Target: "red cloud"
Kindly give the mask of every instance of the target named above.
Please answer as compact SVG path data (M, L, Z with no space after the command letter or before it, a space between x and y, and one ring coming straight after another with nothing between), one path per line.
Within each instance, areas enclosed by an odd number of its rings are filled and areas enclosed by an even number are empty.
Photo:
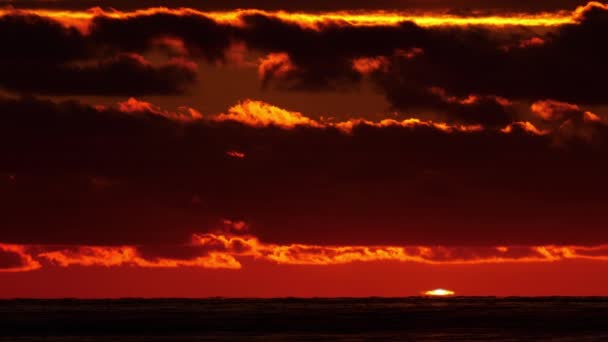
M573 113L580 112L580 108L576 105L564 102L557 101L551 100L544 100L535 102L531 106L531 110L537 115L544 120L550 121L559 120L563 120L569 117Z
M258 71L260 79L265 81L271 78L287 78L289 75L297 70L296 66L292 63L288 54L284 53L270 53L265 57L260 59L259 62Z
M174 120L187 122L202 119L202 114L195 109L189 107L183 106L172 112L170 111L164 110L157 106L145 101L141 101L134 98L130 98L126 101L118 103L118 108L121 112L128 113L149 113L159 115Z
M4 244L0 243L0 272L15 272L30 271L38 269L42 266L27 250L26 246L10 244Z

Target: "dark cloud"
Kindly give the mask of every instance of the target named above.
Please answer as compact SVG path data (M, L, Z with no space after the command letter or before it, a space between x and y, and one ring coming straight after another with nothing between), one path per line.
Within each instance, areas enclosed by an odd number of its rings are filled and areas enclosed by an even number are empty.
M196 248L174 251L159 245L187 243L193 234L223 228L226 220L246 222L249 230L263 241L338 245L407 244L491 245L564 243L595 244L608 241L606 227L608 131L601 118L578 105L606 103L600 82L608 78L604 66L608 51L601 42L608 28L606 10L592 5L583 14L581 22L539 32L527 28L421 27L409 22L394 26L356 27L339 22L326 23L317 31L261 14L243 16L244 26L222 25L204 16L159 14L122 19L96 18L87 34L35 16L11 15L0 18L0 41L9 48L0 51L0 86L15 92L71 95L130 95L182 93L197 79L194 65L187 58L198 58L210 63L228 63L224 53L235 43L244 42L252 54L281 56L288 69L272 67L263 75L265 86L302 91L352 90L367 78L401 112L429 111L454 124L482 124L486 130L468 132L443 130L434 125L387 125L359 122L348 132L315 121L299 120L309 124L289 129L267 125L250 126L234 121L199 120L193 116L174 121L175 116L133 100L123 108L95 108L76 102L55 103L30 97L0 99L0 214L3 219L0 242L35 244L136 245L148 259L161 256L190 258L201 251ZM534 124L552 133L540 134L529 127L503 97L515 101L543 101L545 107L531 108ZM161 39L173 39L184 44L180 59L149 57ZM352 64L362 58L376 59L381 62L364 73Z
M427 92L430 87L440 87L453 96L466 97L472 94L503 97L518 100L534 100L548 98L580 104L605 104L606 100L599 82L607 77L603 64L608 55L603 45L597 43L608 30L608 11L598 5L589 5L581 15L579 23L564 25L546 34L540 34L518 28L505 29L470 27L461 28L447 27L421 28L409 22L398 26L357 27L340 25L326 25L320 32L259 15L244 18L249 25L242 38L254 49L273 52L286 52L293 66L293 72L275 75L274 83L286 85L288 89L329 89L357 84L362 78L351 68L354 58L384 56L387 62L373 74L373 78L396 109L407 110L416 106L447 112L455 122L503 123L511 117L488 98L479 104L479 108L449 106ZM417 48L422 52L415 55L399 52ZM530 38L535 39L536 44L525 44ZM273 82L271 73L266 81ZM489 115L500 115L493 119Z
M573 136L557 146L552 135L538 135L514 129L509 134L496 130L450 133L431 127L374 127L361 123L348 134L333 128L298 127L291 129L252 127L235 122L195 121L189 123L174 121L152 113L124 113L114 109L100 110L75 103L56 104L33 99L1 100L0 172L14 176L12 181L1 182L0 205L3 222L0 241L33 244L153 245L188 242L192 233L218 230L224 226L223 220L246 221L250 232L266 242L295 242L319 244L402 244L495 245L557 243L580 244L607 242L603 211L608 200L604 176L608 170L605 125L590 121L597 137L593 143ZM245 153L246 158L231 158L225 152L236 149Z
M420 27L408 21L395 26L354 26L341 22L328 22L314 29L262 14L246 14L242 16L243 26L220 23L202 15L159 13L120 19L96 16L88 35L35 16L4 16L0 24L5 26L3 41L15 48L3 53L5 70L0 83L10 90L50 94L110 94L114 95L171 94L183 92L196 80L195 70L183 64L161 62L148 65L126 56L130 54L145 55L158 47L158 39L174 39L184 46L186 58L200 58L212 63L227 62L225 53L233 44L243 42L253 54L286 54L293 67L288 73L268 73L263 75L265 85L291 90L321 91L355 89L365 77L353 67L353 61L362 58L384 58L384 65L368 75L395 108L403 111L417 106L442 114L451 121L465 123L503 124L514 117L491 98L498 96L515 100L535 100L547 98L579 104L605 104L605 97L600 86L579 86L605 78L603 64L608 52L599 42L608 29L607 10L599 5L588 5L586 10L580 13L579 22L547 30L518 27ZM448 95L463 98L476 94L482 100L474 106L463 106L455 102L447 102L427 91L432 87L442 88ZM48 58L37 58L37 51L52 51ZM16 33L23 38L15 41Z
M387 71L387 77L405 77L398 74L403 73L415 82L442 87L451 93L462 96L473 93L495 94L509 98L534 100L541 98L550 98L569 102L591 104L605 103L605 97L598 86L593 86L594 81L606 78L602 62L608 55L608 50L596 44L608 30L608 10L591 5L584 14L580 23L565 25L543 37L544 43L508 49L504 49L504 42L490 40L491 32L459 31L439 31L436 39L423 46L425 53L418 58L411 60L404 59ZM589 84L589 87L580 87L581 84Z
M0 249L0 271L8 269L17 269L27 265L26 264L20 254L11 251L7 251Z
M196 15L155 14L144 16L137 16L127 20L102 17L95 18L91 26L90 39L94 42L121 52L147 52L155 39L166 37L176 37L183 40L184 46L188 49L190 54L200 57L212 62L224 60L224 51L229 48L232 42L232 31L235 29L228 25L222 25L207 17Z
M121 55L116 57L81 65L51 65L37 62L27 66L20 62L14 69L7 65L1 76L0 82L6 89L19 92L58 95L127 95L132 96L162 94L167 95L184 93L188 85L192 85L197 79L195 66L188 62L177 60L154 66L138 55ZM24 77L26 66L28 70L29 77Z
M7 15L0 17L0 44L5 47L0 54L0 87L13 92L61 95L128 95L133 96L147 94L172 94L181 93L196 80L196 67L192 62L180 60L171 60L153 65L141 56L133 54L126 54L119 51L109 55L103 45L97 44L76 29L66 28L56 22L33 15Z
M0 59L3 64L10 63L30 63L37 62L62 63L75 60L79 58L86 58L88 54L85 39L78 30L63 27L60 23L34 15L5 15L0 18L0 41L3 47L0 53Z
M396 26L356 27L337 24L328 24L319 31L305 28L261 15L244 16L248 29L242 32L242 39L253 49L274 53L286 52L291 66L289 72L277 72L271 69L264 76L264 84L278 86L290 90L304 90L321 91L331 89L348 89L358 85L364 77L352 67L356 58L370 58L381 56L386 64L373 73L373 78L392 105L397 109L406 111L417 110L432 110L444 115L448 120L469 124L504 125L512 121L513 117L494 97L480 97L473 103L465 104L453 101L431 91L432 87L443 84L428 82L423 75L439 73L432 64L424 60L431 44L446 48L446 51L437 51L437 55L447 59L436 63L449 69L452 63L447 56L450 49L458 45L458 50L479 54L483 48L492 51L483 53L497 55L499 45L507 43L494 37L491 32L479 29L439 29L424 29L410 22L406 22ZM460 42L451 43L455 36Z
M442 89L426 88L422 86L414 86L408 85L409 79L399 78L395 75L390 75L379 80L381 86L385 89L387 98L395 107L408 112L431 110L448 120L468 124L480 124L494 128L506 126L516 118L516 112L509 109L510 104L505 99L489 96L477 96L473 95L466 98L449 97Z
M391 55L397 49L404 49L415 48L425 40L428 33L423 29L410 22L406 22L394 27L390 26L356 27L337 23L325 25L321 31L309 29L293 23L287 23L279 19L260 15L249 15L242 17L248 28L240 32L238 38L243 40L252 49L268 52L286 52L299 71L286 80L293 81L293 76L297 77L297 83L291 88L300 89L328 89L336 86L350 86L361 79L360 75L352 68L353 58Z
M336 24L324 26L320 31L305 28L261 15L243 17L249 28L242 32L242 39L253 49L274 53L286 52L291 66L289 72L277 72L273 70L265 74L264 84L277 86L292 90L306 90L321 91L331 89L348 89L357 86L364 77L352 67L357 58L384 58L382 67L372 73L372 79L394 107L404 111L419 110L431 110L442 114L450 121L471 124L505 125L514 118L493 96L480 96L476 102L467 104L451 101L431 91L433 87L449 85L439 78L451 81L452 68L459 73L460 63L469 63L481 68L480 59L487 65L503 58L502 45L512 44L515 36L500 39L492 31L481 29L424 29L409 22L396 26L356 27ZM481 88L464 91L448 87L447 91L466 97L471 94L488 93ZM464 77L459 81L463 84L468 81Z

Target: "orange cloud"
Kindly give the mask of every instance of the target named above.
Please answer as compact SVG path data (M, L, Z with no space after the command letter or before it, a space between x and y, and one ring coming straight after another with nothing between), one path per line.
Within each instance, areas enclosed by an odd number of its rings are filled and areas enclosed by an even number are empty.
M583 118L585 122L601 122L602 120L602 118L598 115L594 113L589 111L585 111L583 114Z
M17 272L30 271L35 270L41 268L41 264L37 261L34 258L27 250L26 246L10 244L0 244L0 252L8 254L13 254L19 259L20 263L19 265L10 265L9 267L5 268L0 267L0 272Z
M329 118L312 119L299 112L287 110L262 101L247 99L229 108L227 112L205 118L195 109L183 106L174 111L168 111L148 102L131 98L126 101L117 103L117 107L121 112L138 114L150 113L162 116L176 121L189 122L200 120L219 121L219 122L232 121L254 127L263 127L274 126L284 129L292 129L296 127L305 127L323 129L333 128L350 135L357 126L367 126L380 128L387 127L402 127L406 128L425 127L431 128L448 133L456 132L471 133L483 131L487 128L479 124L451 124L415 118L409 118L401 120L393 119L384 119L375 121L359 118L352 118L340 121ZM532 111L542 118L557 118L568 110L578 110L585 122L601 122L602 118L596 114L589 111L583 113L578 106L551 100L537 101L532 106ZM499 130L507 134L517 130L523 131L536 135L546 135L554 132L549 129L541 129L528 121L515 121ZM445 101L465 105L473 105L480 101L482 97L473 95L463 98L448 96L439 88L431 88L432 92L442 97ZM243 159L247 156L242 151L228 150L225 155L235 158ZM491 98L503 106L511 106L510 101L501 97L485 96L483 98ZM103 106L97 106L98 110L108 110Z
M377 56L373 57L364 57L356 58L352 60L352 69L363 75L368 75L373 72L379 70L386 71L390 63L389 57L385 56ZM424 53L424 50L420 48L415 47L410 49L396 49L391 56L396 57L402 57L407 59L411 59Z
M208 268L238 269L242 266L232 255L221 253L212 252L207 255L201 256L190 260L186 260L163 258L157 258L153 260L146 259L140 256L137 248L132 246L114 247L99 247L86 246L73 249L66 249L41 253L37 256L62 267L67 267L75 265L80 266L102 266L106 267L127 266L133 266L151 268L199 267Z
M532 103L531 108L532 112L544 120L549 121L558 120L562 120L566 117L568 113L575 112L579 112L580 108L576 105L558 101L552 100L543 100Z
M129 98L128 100L117 104L120 111L126 113L151 113L165 117L172 120L188 122L202 119L202 114L193 108L182 106L173 112L164 110L157 106L145 101L141 101L134 98Z
M410 118L404 120L384 119L376 122L362 119L352 119L332 124L332 126L346 133L351 133L354 127L358 125L363 125L375 127L428 127L447 132L478 132L484 129L482 125L452 125L445 123L421 120L414 118Z
M446 102L451 103L457 103L463 105L473 105L478 103L484 98L489 98L495 101L499 104L504 107L510 106L511 102L507 99L499 96L494 96L490 95L482 96L475 94L471 94L464 98L459 98L455 96L448 95L445 89L438 87L430 87L429 90L431 93L436 95Z
M350 119L338 122L334 122L322 119L318 121L305 116L301 113L286 110L261 101L249 100L244 101L230 108L227 114L220 114L214 119L220 121L234 121L255 127L266 127L272 125L286 129L292 129L299 126L318 128L335 128L346 133L351 133L354 127L358 125L364 125L376 127L389 127L393 126L408 127L425 126L448 132L458 131L463 132L475 132L483 130L482 125L452 125L440 122L426 121L414 118L402 120L386 119L376 122L363 119Z
M578 246L540 246L524 247L520 246L478 247L412 246L328 246L297 244L283 245L263 243L256 236L234 236L218 234L203 234L194 236L193 241L203 246L221 246L223 251L236 256L247 256L283 264L294 265L331 265L358 262L388 261L411 262L438 265L503 263L514 262L552 262L571 259L580 259L600 261L608 261L608 245L592 247Z
M532 38L521 41L519 45L520 48L524 48L534 46L539 46L545 44L545 40L539 37L532 37Z
M586 4L587 5L580 6L575 9L571 15L574 21L582 21L587 13L591 10L595 8L599 9L608 10L608 4L604 4L600 2L595 1L591 1Z
M548 131L539 129L531 123L527 121L519 121L511 124L500 130L504 133L512 133L514 129L518 129L523 131L529 133L536 135L545 135L551 132Z
M587 125L603 122L602 118L593 112L587 111L583 111L578 105L552 100L543 100L535 102L531 105L532 112L545 121L553 124L553 131L556 135L555 139L557 144L561 144L563 139L569 139L574 138L586 140L593 140L597 133L595 125Z
M292 112L260 101L246 100L230 108L226 114L221 114L217 116L216 120L221 121L234 121L256 127L266 127L272 125L287 129L291 129L297 126L322 127L321 123L309 118L298 112Z
M271 53L264 57L259 60L258 72L260 79L265 80L269 79L270 77L283 78L288 76L292 72L296 70L296 68L291 61L290 56L286 53Z
M227 155L234 158L242 159L246 157L245 153L233 150L229 151L227 151L226 154Z
M276 244L263 242L253 235L241 235L247 231L244 222L227 221L227 225L234 225L237 235L226 233L210 233L193 235L190 247L201 247L201 255L188 259L143 257L137 246L82 246L67 248L57 248L41 246L31 246L45 251L33 256L25 252L27 246L0 244L0 250L18 254L24 262L22 266L2 271L31 271L41 267L41 261L62 267L83 266L119 267L123 266L153 268L197 267L215 269L238 269L243 268L238 258L247 258L286 265L336 265L357 262L377 262L381 261L421 263L431 265L473 265L480 264L557 262L567 260L586 260L602 262L608 261L608 245L590 246L559 246L555 245L531 246L462 247L454 246L364 246L360 245L330 246L302 244Z
M353 69L361 74L366 75L383 68L388 64L388 59L385 57L379 56L381 57L363 58L358 58L353 61Z

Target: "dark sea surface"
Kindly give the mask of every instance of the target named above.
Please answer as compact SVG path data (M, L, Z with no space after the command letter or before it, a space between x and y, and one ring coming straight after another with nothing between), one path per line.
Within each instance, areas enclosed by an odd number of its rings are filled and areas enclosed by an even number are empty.
M157 341L252 340L258 341L299 340L358 341L362 340L389 341L393 340L430 341L608 341L608 297L541 297L531 298L457 297L440 299L432 298L410 297L401 298L275 299L191 299L39 300L21 299L0 301L0 341Z

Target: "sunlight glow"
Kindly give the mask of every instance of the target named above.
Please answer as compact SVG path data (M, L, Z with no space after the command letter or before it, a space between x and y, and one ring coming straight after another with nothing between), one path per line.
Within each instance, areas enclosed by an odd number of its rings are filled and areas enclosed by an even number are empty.
M451 296L455 295L455 292L450 290L443 289L439 288L441 289L437 289L426 291L424 294L427 296L440 296L442 297L447 296Z

